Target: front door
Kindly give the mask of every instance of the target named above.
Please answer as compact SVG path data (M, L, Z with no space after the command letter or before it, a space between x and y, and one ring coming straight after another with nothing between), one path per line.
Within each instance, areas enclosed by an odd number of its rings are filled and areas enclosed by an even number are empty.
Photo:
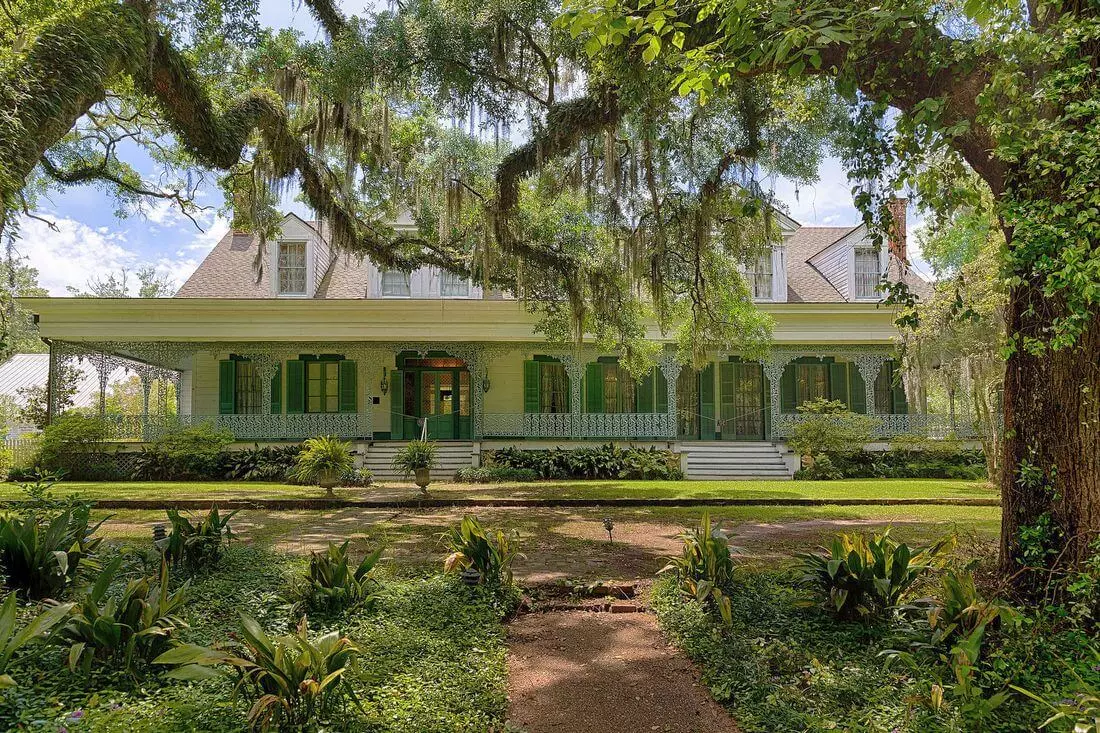
M456 371L425 371L420 372L421 381L419 417L425 418L427 425L427 436L429 440L449 440L457 437L456 416L459 412L457 403L459 399L456 388Z
M470 439L472 427L470 413L471 402L469 373L463 361L449 357L405 358L397 371L401 376L402 390L402 405L400 419L395 419L393 437L400 439L419 439L426 428L426 437L430 440Z
M677 413L677 434L680 439L687 440L700 440L700 410L699 373L689 368L684 368L680 372L676 385Z
M747 362L725 362L720 365L721 411L721 431L723 439L742 440L763 440L765 435L764 394L762 367L759 363Z

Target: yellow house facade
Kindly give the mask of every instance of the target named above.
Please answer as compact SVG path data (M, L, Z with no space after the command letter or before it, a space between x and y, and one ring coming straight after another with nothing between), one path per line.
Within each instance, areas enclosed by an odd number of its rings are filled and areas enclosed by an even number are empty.
M258 243L248 234L228 232L172 299L29 298L20 302L36 314L41 334L50 345L52 374L64 360L88 360L104 375L122 365L138 374L148 390L144 414L112 418L117 440L145 441L169 424L210 422L229 429L240 442L299 441L322 433L348 438L378 471L395 444L421 436L446 443L449 459L460 465L476 462L483 450L503 445L566 445L589 441L671 444L688 454L688 476L790 475L782 441L798 419L796 406L815 397L843 400L855 411L877 415L880 436L937 430L936 417L909 414L896 362L894 311L880 305L882 277L908 277L917 290L928 286L904 268L904 237L876 248L864 228L802 227L782 216L783 242L745 271L759 306L774 319L773 346L764 361L747 360L736 353L714 352L704 370L691 370L678 363L671 340L654 329L650 337L666 345L652 373L638 380L617 365L617 355L589 348L554 348L534 332L535 318L522 303L451 274L426 268L412 273L387 272L330 250L317 224L290 215L257 263ZM176 415L149 403L148 385L160 378L176 384Z

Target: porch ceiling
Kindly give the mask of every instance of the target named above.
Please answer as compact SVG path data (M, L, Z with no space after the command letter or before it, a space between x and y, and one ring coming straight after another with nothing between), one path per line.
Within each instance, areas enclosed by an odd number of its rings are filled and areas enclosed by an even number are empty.
M458 300L403 300L201 299L136 299L18 298L18 303L37 315L40 333L44 338L75 342L116 341L155 341L166 342L215 341L290 342L297 341L343 341L528 342L542 340L534 330L537 319L520 301ZM890 344L897 337L892 309L865 303L808 304L804 303L773 303L758 306L774 318L774 341L777 345L802 343L837 344ZM662 335L654 324L649 335L653 340L674 341L674 334Z

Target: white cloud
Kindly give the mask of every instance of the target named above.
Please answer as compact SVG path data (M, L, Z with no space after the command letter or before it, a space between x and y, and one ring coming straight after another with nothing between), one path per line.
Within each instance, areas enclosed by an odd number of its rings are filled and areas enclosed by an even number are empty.
M196 233L190 243L178 248L175 256L149 257L140 253L137 243L130 242L125 231L108 232L105 227L93 228L71 218L42 213L58 227L56 232L42 221L26 218L22 220L19 250L39 272L39 283L53 296L67 296L67 286L83 288L90 279L103 278L124 268L130 272L147 265L153 265L159 274L168 275L177 287L182 284L229 228L228 221L215 217L206 232ZM138 285L136 278L130 278L130 289L135 295Z

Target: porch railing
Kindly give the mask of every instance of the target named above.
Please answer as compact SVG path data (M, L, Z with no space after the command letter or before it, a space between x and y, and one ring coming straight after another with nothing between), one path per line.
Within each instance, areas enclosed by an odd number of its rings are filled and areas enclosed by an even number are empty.
M298 414L280 415L242 414L146 416L142 415L112 415L107 417L109 439L117 441L152 441L171 430L208 423L231 432L238 441L273 441L288 440L299 441L322 435L331 435L346 439L370 439L372 435L371 417L366 413L332 413L328 414Z
M675 437L675 427L671 416L665 413L578 414L563 413L487 413L483 417L482 434L486 437L575 438L643 439L648 438L670 439Z

